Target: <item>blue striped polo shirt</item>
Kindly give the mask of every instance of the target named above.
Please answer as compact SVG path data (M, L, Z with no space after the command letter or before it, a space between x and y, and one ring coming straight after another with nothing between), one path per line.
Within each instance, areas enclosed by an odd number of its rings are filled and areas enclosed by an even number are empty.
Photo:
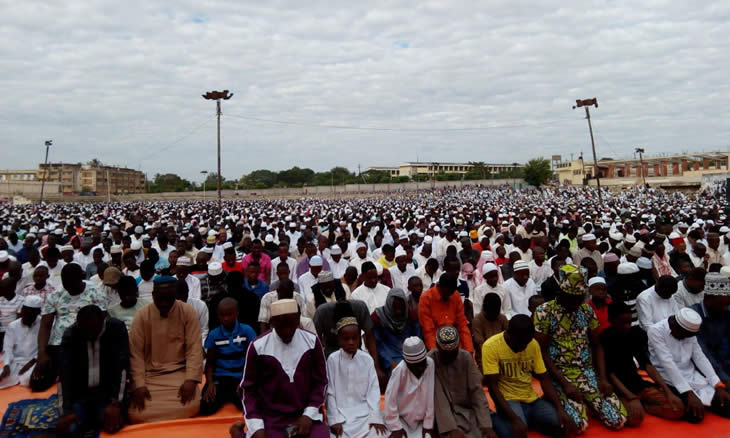
M214 329L209 333L205 343L206 350L214 349L216 359L214 375L241 378L242 376L245 363L245 358L248 346L257 336L254 330L249 326L236 321L233 331L229 332L221 325Z

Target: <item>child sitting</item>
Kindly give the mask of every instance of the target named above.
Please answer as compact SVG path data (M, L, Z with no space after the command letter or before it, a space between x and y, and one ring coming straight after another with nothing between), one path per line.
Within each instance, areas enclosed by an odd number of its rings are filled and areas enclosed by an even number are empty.
M238 409L242 411L242 405L239 386L242 379L248 345L256 338L256 334L252 328L238 321L239 310L237 301L229 296L220 301L217 310L218 319L221 324L210 332L204 344L206 351L206 366L205 370L206 382L203 392L200 411L201 415L211 415L215 413L227 402L233 402Z

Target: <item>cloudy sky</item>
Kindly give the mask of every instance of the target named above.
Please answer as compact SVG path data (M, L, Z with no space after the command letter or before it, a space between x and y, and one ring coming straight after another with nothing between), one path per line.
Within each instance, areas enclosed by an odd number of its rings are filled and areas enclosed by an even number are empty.
M600 107L592 111L599 157L630 157L638 145L651 154L726 149L730 146L730 60L730 2L624 1L345 1L67 1L61 2L0 0L0 168L35 168L43 159L43 140L52 138L51 161L83 162L96 157L107 163L139 168L151 174L170 171L199 181L200 171L216 169L214 105L200 97L205 90L228 89L236 94L222 105L223 176L234 179L257 168L282 169L296 165L322 171L339 164L356 171L357 166L394 165L406 161L452 161L521 162L540 156L590 154L590 142L583 111L570 108L577 98L598 97Z

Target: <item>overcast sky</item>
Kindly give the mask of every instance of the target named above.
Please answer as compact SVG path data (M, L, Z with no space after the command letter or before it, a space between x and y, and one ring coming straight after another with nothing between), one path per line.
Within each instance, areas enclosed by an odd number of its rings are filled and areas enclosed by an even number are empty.
M35 168L43 159L44 139L54 139L50 161L82 162L96 157L106 163L139 168L149 173L172 172L200 181L200 171L216 169L214 104L200 97L205 90L230 89L236 96L222 104L223 176L233 179L260 167L278 170L296 165L321 171L340 164L356 171L357 166L396 165L405 161L450 161L523 162L538 156L590 154L590 141L583 110L572 110L575 99L597 97L600 106L592 111L599 157L631 157L636 146L643 146L649 154L727 150L730 143L730 2L626 1L313 1L81 1L0 1L0 168ZM335 129L325 125L375 129Z

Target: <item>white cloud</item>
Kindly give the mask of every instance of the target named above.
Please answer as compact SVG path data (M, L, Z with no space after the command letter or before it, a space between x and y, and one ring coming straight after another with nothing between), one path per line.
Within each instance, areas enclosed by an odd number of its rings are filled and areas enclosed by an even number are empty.
M223 174L232 179L257 168L283 169L296 165L322 170L338 165L350 167L395 164L408 160L513 162L559 153L567 157L591 150L583 112L570 110L575 99L598 96L600 107L593 111L599 156L629 156L638 144L651 153L726 149L730 144L728 127L730 3L726 2L554 2L499 1L361 2L235 2L151 1L105 2L15 2L0 0L0 87L4 92L0 104L0 167L34 168L43 156L43 139L54 138L51 160L84 161L97 157L105 162L144 169L150 173L172 171L197 180L201 169L215 169L214 104L199 97L207 90L228 88L236 96L223 104ZM319 129L318 124L405 129L401 131ZM244 120L233 115L297 122L307 126ZM433 128L494 127L503 128L459 131Z

